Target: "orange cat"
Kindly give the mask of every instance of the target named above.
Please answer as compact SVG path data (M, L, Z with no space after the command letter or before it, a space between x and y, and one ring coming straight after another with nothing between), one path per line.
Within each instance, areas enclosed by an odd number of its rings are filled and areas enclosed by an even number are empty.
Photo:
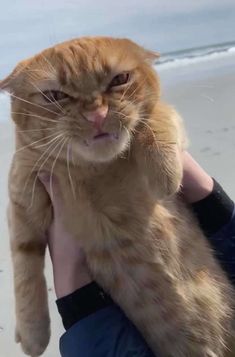
M16 336L26 354L36 356L42 354L48 343L50 334L46 284L43 273L45 249L45 232L52 221L52 208L48 195L38 179L38 172L44 170L56 175L63 190L63 200L68 212L63 218L68 230L80 240L84 248L92 276L112 297L139 329L154 352L162 357L188 357L225 356L229 343L231 324L230 287L213 256L201 231L186 206L177 195L182 176L181 154L185 138L180 118L174 110L160 101L159 80L150 65L156 55L125 39L99 38L81 38L57 45L19 64L10 76L0 83L1 88L11 93L12 117L16 125L16 152L14 156L9 179L10 204L9 209L9 222L15 285L16 309Z

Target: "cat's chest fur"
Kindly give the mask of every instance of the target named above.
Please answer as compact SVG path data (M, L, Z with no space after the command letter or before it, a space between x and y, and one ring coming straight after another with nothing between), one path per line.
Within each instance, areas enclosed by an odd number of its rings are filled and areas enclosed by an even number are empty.
M71 169L71 179L64 173L63 175L59 174L62 181L62 187L66 188L64 195L64 199L67 205L67 210L66 223L74 232L77 236L86 234L91 236L94 243L95 236L99 239L114 239L119 235L127 235L131 234L135 236L137 232L142 232L145 227L154 207L154 202L144 174L139 170L138 166L134 160L130 158L128 159L120 159L113 163L97 169L93 167L88 170L83 170L79 167ZM73 184L73 191L71 186Z
M151 249L151 244L149 240L148 230L154 210L155 204L145 177L134 160L131 158L119 160L98 170L94 168L86 170L76 167L71 169L71 177L75 194L73 194L70 181L66 172L62 173L63 167L58 168L57 174L60 178L64 201L66 205L64 221L67 228L81 243L85 250L92 273L96 280L109 289L112 284L120 278L124 284L128 275L134 276L138 273L132 269L135 261L139 263L147 258L144 253L145 248L150 260L154 260L155 253Z

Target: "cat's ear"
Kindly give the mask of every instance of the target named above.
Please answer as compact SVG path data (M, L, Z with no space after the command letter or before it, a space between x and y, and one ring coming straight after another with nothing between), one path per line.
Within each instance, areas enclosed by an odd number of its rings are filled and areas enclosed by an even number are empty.
M3 91L10 91L11 75L10 75L5 78L6 79L0 80L0 90Z
M20 75L25 67L25 60L24 62L20 62L15 68L5 79L1 80L0 81L0 91L13 92L14 92L15 87L18 85L20 77Z
M129 49L130 49L143 59L145 61L149 63L150 64L154 64L156 60L160 57L160 54L157 52L152 51L148 50L129 39L123 39L120 41L123 41L128 48Z
M153 64L159 59L160 55L161 54L157 52L144 49L143 48L145 59L148 63Z

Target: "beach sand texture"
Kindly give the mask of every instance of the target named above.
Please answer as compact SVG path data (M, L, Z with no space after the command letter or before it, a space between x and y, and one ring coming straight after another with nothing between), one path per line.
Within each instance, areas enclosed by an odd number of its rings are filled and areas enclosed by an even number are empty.
M167 101L175 106L184 118L190 140L190 151L203 167L222 184L232 198L235 199L235 65L235 54L226 58L204 61L185 66L166 69L159 67L160 76L162 80L163 96ZM14 342L14 302L12 282L12 273L9 250L6 215L7 197L7 176L14 145L13 132L13 126L10 122L8 109L5 98L1 97L0 104L0 166L1 170L0 179L0 299L0 357L20 357L24 356L19 347ZM61 321L56 309L50 262L47 257L46 272L48 283L49 295L52 324L52 339L44 357L59 357L58 347L59 337L63 332Z

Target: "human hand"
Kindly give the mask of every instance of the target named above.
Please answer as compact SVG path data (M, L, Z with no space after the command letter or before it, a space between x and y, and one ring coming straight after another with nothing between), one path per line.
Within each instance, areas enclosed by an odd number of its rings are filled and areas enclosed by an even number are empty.
M48 193L52 202L54 215L52 224L48 232L48 244L53 267L54 285L57 298L60 298L70 294L85 285L90 283L92 280L89 274L84 253L78 241L77 241L68 233L63 225L61 217L64 215L64 206L61 197L62 197L58 181L56 177L53 177L53 195L51 194L50 185L50 175L44 172L39 175L40 179Z

